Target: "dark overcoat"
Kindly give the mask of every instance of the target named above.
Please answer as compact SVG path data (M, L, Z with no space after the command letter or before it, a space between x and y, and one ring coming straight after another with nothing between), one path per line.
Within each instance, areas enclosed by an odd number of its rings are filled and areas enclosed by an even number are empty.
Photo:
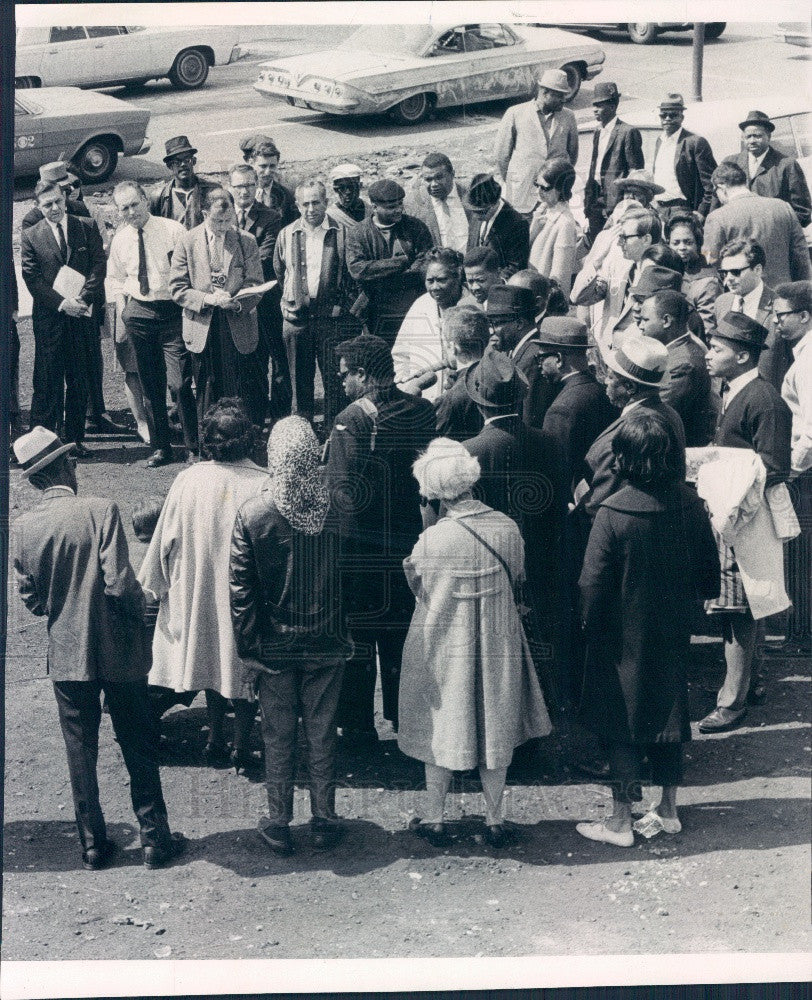
M609 742L672 743L690 740L687 675L691 615L695 601L718 596L720 567L717 550L704 504L687 485L650 493L627 484L602 503L591 531L579 584L587 651L579 718L584 726Z
M506 279L516 272L527 268L530 252L529 223L506 201L494 218L484 244L495 251L499 259L499 269L502 277ZM472 216L469 225L468 249L472 249L480 245L479 239L481 220Z

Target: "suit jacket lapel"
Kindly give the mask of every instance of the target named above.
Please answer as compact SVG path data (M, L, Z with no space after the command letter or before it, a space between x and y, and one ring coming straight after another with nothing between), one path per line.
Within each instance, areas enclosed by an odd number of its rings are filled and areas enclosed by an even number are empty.
M229 276L234 253L234 247L235 241L239 240L239 235L237 231L233 230L229 230L226 234L223 247L223 273Z
M206 227L202 225L196 229L196 238L198 242L198 252L192 256L199 259L200 267L205 278L204 283L208 291L212 291L213 287L211 281L211 262Z
M41 223L44 227L44 240L50 248L52 255L62 262L60 247L56 237L50 225L44 218ZM68 256L70 256L70 248L69 250Z

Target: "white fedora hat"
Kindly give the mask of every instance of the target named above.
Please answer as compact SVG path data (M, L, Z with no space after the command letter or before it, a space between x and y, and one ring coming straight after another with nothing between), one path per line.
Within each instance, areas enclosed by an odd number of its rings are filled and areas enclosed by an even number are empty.
M654 388L660 388L665 384L668 364L668 351L662 343L650 337L644 336L635 329L624 332L620 343L616 343L614 350L605 351L604 359L608 367L616 373L639 384Z
M559 69L548 69L543 72L538 80L539 87L563 93L569 93L571 89L566 73Z
M23 478L28 478L73 448L73 443L63 444L59 437L53 432L41 426L36 426L29 432L19 437L13 445L15 456L20 466Z

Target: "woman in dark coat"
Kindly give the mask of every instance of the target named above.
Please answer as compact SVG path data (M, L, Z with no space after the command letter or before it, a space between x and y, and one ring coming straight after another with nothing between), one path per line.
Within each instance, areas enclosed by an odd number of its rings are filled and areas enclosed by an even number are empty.
M641 411L628 417L612 442L615 460L625 484L600 506L592 528L579 583L587 653L579 721L607 744L615 812L602 823L579 823L576 830L585 837L625 847L633 845L631 806L641 799L642 762L648 757L654 783L663 787L662 802L634 826L648 837L663 830L675 834L681 829L676 810L676 791L682 777L682 744L690 739L686 668L694 601L712 597L719 592L718 557L707 513L695 492L674 478L670 431L658 413Z

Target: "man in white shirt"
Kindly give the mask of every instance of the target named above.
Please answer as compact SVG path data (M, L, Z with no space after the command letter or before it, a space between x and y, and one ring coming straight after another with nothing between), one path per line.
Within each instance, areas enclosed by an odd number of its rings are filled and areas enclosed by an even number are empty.
M129 338L134 349L142 388L151 406L153 419L149 437L153 453L146 465L153 468L171 463L174 459L171 444L166 399L167 384L177 401L187 460L193 462L197 448L197 421L192 379L192 361L182 339L182 310L172 299L168 284L171 261L176 243L185 228L173 219L150 215L148 199L142 187L134 181L124 181L117 185L113 194L115 204L125 224L114 236L110 246L106 284L108 300L116 304L116 339Z
M792 414L790 490L802 533L785 546L786 584L794 605L788 614L786 642L782 650L783 655L810 656L810 624L812 620L812 599L810 595L810 579L812 567L812 282L803 281L778 285L773 306L774 322L781 337L792 345L794 360L784 379L781 393Z
M311 179L300 184L295 191L296 205L302 217L281 230L274 251L274 270L282 289L283 338L290 372L292 395L291 413L313 420L315 367L318 361L325 392L325 424L329 427L342 402L342 387L337 375L333 349L341 340L358 332L358 323L349 313L353 286L347 270L343 227L327 214L327 191L322 181Z
M453 167L448 157L443 153L435 152L428 155L423 161L419 180L410 190L404 203L404 211L418 218L427 225L436 247L448 247L464 253L468 244L469 214L462 200L463 189L456 182Z
M679 207L686 207L706 216L710 208L713 191L711 176L717 165L710 146L704 137L696 135L682 127L686 108L681 94L672 93L658 105L662 131L656 140L651 168L656 183L665 189L656 199L658 207L671 209Z

